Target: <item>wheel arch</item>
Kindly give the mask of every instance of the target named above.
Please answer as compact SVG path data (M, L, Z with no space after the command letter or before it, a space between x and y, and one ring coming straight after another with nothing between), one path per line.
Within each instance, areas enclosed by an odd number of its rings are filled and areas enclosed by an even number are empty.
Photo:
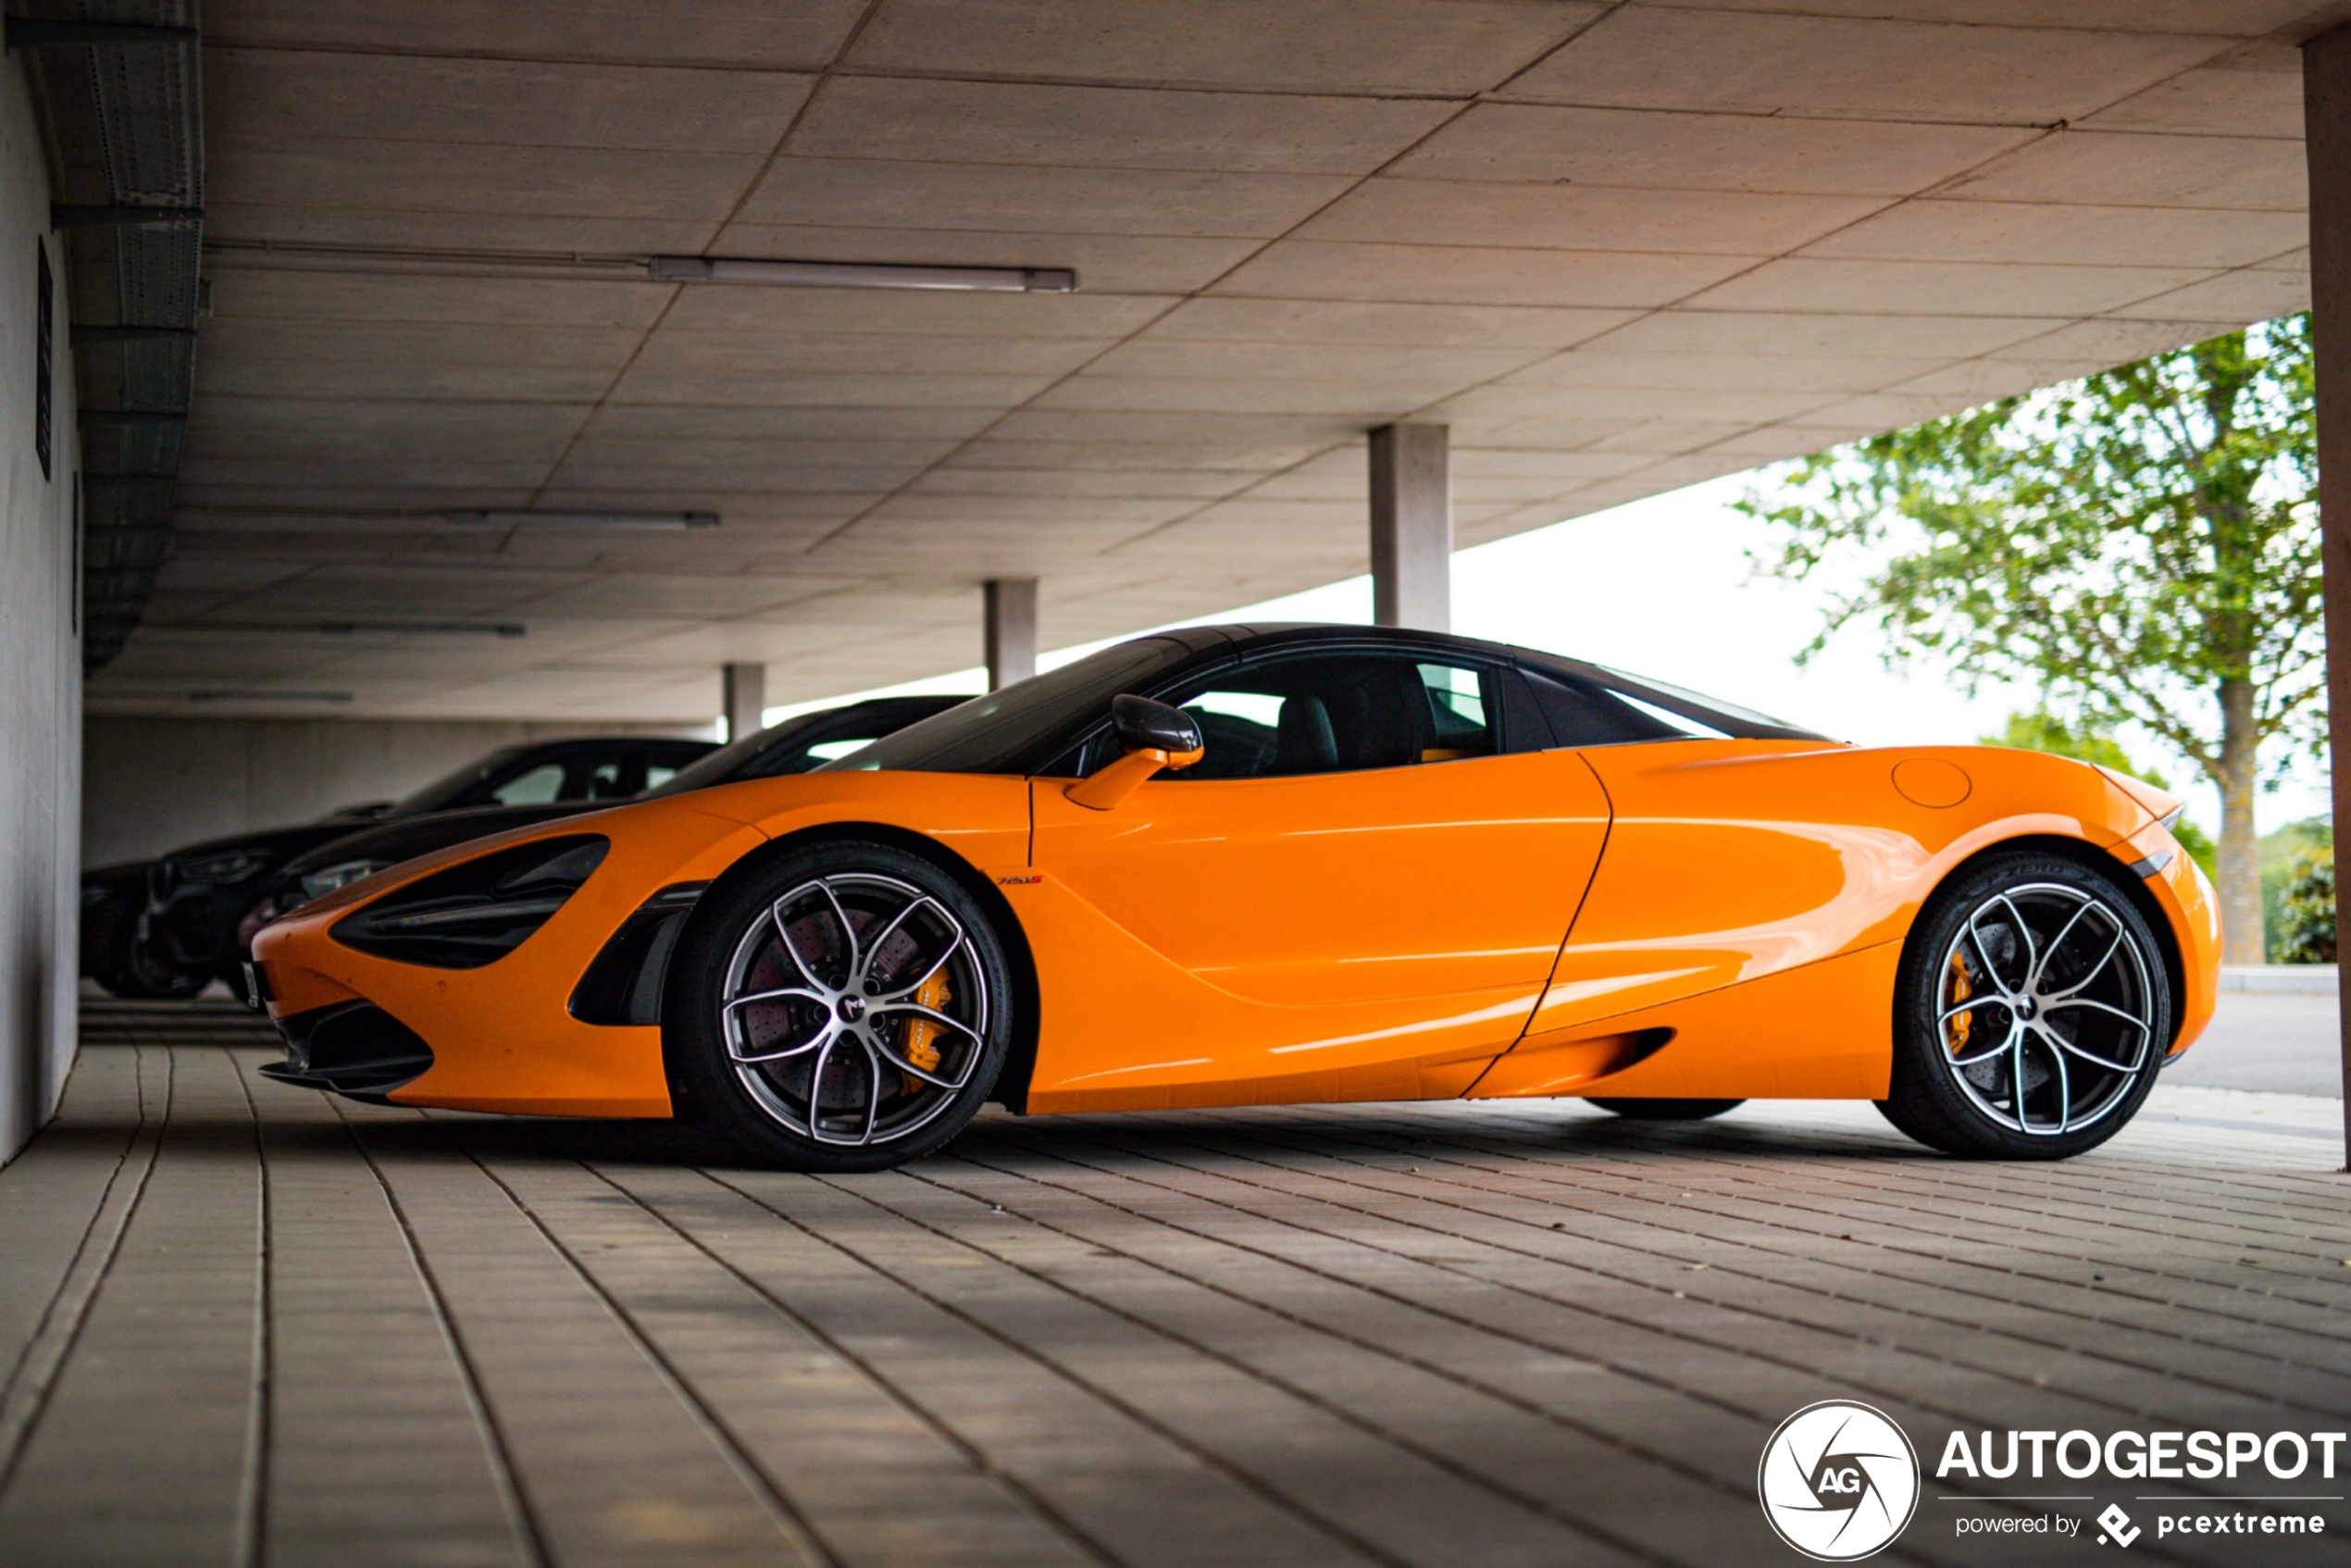
M2173 1001L2169 1021L2171 1037L2163 1042L2166 1055L2175 1042L2183 1024L2186 994L2184 960L2178 935L2168 915L2144 884L2117 855L2088 840L2059 834L2038 833L2015 836L1986 844L1949 868L1919 904L1922 915L1928 902L1972 870L1994 856L2018 852L2038 852L2070 860L2105 879L2120 890L2146 922L2155 937ZM1903 940L1902 972L1908 974L1922 922L1914 916Z
M837 820L816 824L778 836L741 855L711 883L709 891L740 884L788 854L825 842L865 842L883 844L923 858L964 887L989 918L1003 949L1014 984L1014 1028L1008 1054L992 1099L1015 1114L1025 1114L1026 1095L1035 1063L1041 1000L1035 964L1023 928L1010 904L989 878L964 856L935 838L892 824L869 820ZM697 909L710 904L707 890ZM663 1014L667 1016L670 1003L665 994Z

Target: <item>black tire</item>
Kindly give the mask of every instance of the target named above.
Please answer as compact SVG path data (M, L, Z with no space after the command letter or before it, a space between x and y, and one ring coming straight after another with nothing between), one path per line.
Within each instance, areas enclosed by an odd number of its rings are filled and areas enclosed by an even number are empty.
M1628 1120L1650 1122L1695 1122L1718 1116L1746 1102L1741 1099L1707 1100L1699 1099L1648 1099L1592 1098L1587 1102Z
M2128 1124L2152 1087L2174 1030L2175 1005L2163 948L2122 880L2060 855L2018 850L1993 854L1967 867L1927 901L1908 940L1897 988L1890 1092L1878 1108L1898 1129L1929 1147L1965 1158L2054 1161L2095 1148Z
M124 922L112 957L93 977L101 987L118 998L136 1000L186 1000L196 996L211 982L211 975L188 973L165 964L138 936L136 918Z
M827 840L781 851L725 877L703 896L668 966L663 1007L664 1054L678 1116L716 1134L755 1163L811 1173L887 1169L935 1151L960 1132L991 1094L1014 1039L1014 986L1003 939L972 891L941 865L892 844ZM796 991L744 1006L740 997Z

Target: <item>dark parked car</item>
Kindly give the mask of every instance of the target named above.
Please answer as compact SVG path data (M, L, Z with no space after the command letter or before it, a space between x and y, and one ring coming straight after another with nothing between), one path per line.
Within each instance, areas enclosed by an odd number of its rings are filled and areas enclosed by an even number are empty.
M262 924L318 897L396 864L467 840L608 805L600 799L479 806L388 819L317 846L284 863L269 881L267 896L252 908L240 926L237 945L241 958ZM711 752L645 792L657 797L754 778L807 772L917 721L958 705L969 698L951 695L880 699L805 714Z
M504 747L390 804L341 811L309 824L230 836L180 848L144 865L143 908L126 921L118 906L132 868L119 865L86 876L83 893L84 971L118 995L188 996L217 977L239 988L244 950L238 934L241 920L267 892L273 872L289 861L371 822L387 823L467 807L570 803L587 810L632 797L715 749L709 741L612 735Z
M157 967L136 940L139 922L145 905L150 861L136 861L95 868L83 872L81 883L80 943L81 971L118 996L149 998L184 998L194 994L209 982L209 975L185 975Z
M84 870L81 883L80 938L81 971L116 995L133 998L177 999L195 995L213 978L211 972L173 968L139 938L155 861L139 860ZM339 836L383 815L395 803L375 802L338 808L313 826Z

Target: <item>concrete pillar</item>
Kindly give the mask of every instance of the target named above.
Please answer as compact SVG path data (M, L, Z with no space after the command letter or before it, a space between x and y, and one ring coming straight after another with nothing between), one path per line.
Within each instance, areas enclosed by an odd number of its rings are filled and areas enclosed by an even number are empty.
M1375 624L1437 631L1449 630L1449 563L1453 538L1448 426L1391 424L1370 431L1370 504L1371 554Z
M2351 28L2343 26L2304 45L2306 141L2309 185L2317 425L2328 671L2332 808L2338 828L2351 824ZM2345 1082L2351 1082L2351 987L2345 987L2341 1004L2342 1053ZM2335 838L2337 889L2351 888L2351 852L2340 829ZM2346 1153L2351 1155L2351 1097L2345 1097Z
M731 663L722 666L722 712L727 723L727 737L729 741L751 735L764 728L765 666L759 664Z
M1029 678L1036 674L1039 647L1037 582L1035 579L1001 579L985 582L985 657L990 691Z

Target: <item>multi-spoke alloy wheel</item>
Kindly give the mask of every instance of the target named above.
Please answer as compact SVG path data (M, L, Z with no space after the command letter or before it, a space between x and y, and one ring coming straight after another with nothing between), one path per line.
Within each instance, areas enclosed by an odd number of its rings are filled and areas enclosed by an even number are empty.
M820 1142L859 1146L903 1136L936 1117L971 1079L987 1033L989 996L962 925L931 893L893 877L855 872L806 880L772 902L768 920L744 932L728 965L722 1004L727 1047L737 1076L762 1106L790 1129Z
M827 844L777 860L765 874L715 894L720 906L700 912L679 951L665 1004L665 1040L683 1096L753 1149L804 1168L876 1169L929 1151L962 1127L991 1088L1003 1059L1005 965L994 929L967 892L939 868L891 846Z
M1904 959L1892 1092L1881 1108L1906 1132L1949 1152L2006 1157L2062 1157L2102 1142L2130 1118L2149 1089L2171 1038L2169 977L2152 930L2119 884L2076 862L2013 853L1977 867L1929 901Z

